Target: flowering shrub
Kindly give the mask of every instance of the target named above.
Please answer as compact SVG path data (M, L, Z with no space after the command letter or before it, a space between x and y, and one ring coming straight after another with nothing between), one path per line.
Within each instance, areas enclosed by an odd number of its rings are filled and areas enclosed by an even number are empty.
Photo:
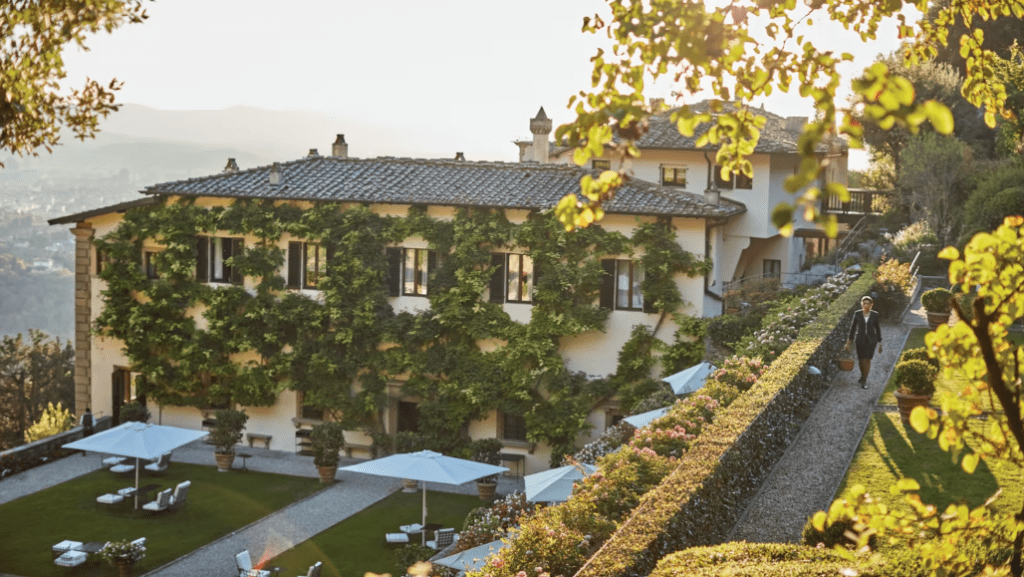
M738 347L737 353L752 357L762 358L764 362L769 363L777 358L796 338L802 328L819 316L839 295L843 294L856 277L851 273L842 272L827 279L825 283L807 291L803 297L794 297L783 302L766 317L764 326Z
M725 360L720 368L711 374L709 378L722 383L734 386L741 391L747 391L758 380L767 367L761 359L742 356L736 356Z
M909 302L914 282L911 272L909 263L902 263L894 259L883 259L874 274L875 283L871 288L877 295L874 301L874 307L883 318L893 319L902 312Z
M112 565L128 563L129 564L135 563L145 557L145 546L139 543L134 543L127 540L109 542L99 551L99 555Z
M632 438L635 427L625 422L621 422L609 428L596 440L586 445L574 454L571 460L592 465L596 464L599 458L618 449ZM570 459L566 458L563 464L568 464Z
M510 528L518 525L522 517L532 514L535 509L535 504L527 501L525 494L518 492L514 492L499 500L489 507L481 507L470 512L465 522L464 527L456 544L454 552L459 552L503 538Z
M519 530L514 530L507 546L486 559L485 565L477 571L467 572L467 577L544 577L572 575L614 530L614 525L596 513L592 506L585 503L571 501L557 506L538 509L536 513L525 520Z

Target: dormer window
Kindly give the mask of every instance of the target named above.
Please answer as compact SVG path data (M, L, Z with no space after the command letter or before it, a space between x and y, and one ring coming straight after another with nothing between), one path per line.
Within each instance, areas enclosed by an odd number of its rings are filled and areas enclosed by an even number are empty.
M680 166L661 166L661 184L665 186L686 187L687 181L687 168Z

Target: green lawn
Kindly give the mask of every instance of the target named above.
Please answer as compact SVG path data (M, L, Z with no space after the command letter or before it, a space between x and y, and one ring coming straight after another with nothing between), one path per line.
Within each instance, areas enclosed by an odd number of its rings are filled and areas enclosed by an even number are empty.
M874 413L864 436L837 494L856 484L864 485L874 498L891 506L903 506L904 496L890 494L889 489L900 478L914 478L921 486L920 496L923 502L933 504L941 510L964 499L970 508L980 505L1002 487L1004 491L997 504L1006 511L1019 511L1024 497L1021 468L1004 462L981 461L973 474L966 474L958 463L952 462L950 454L941 450L937 442L903 424L897 413Z
M0 573L11 573L28 577L65 577L69 570L52 564L51 545L67 539L83 542L147 538L147 555L135 568L134 574L138 575L156 568L323 488L316 479L251 472L218 473L216 467L173 463L165 476L143 477L139 484L154 482L167 489L186 479L192 482L185 506L178 511L155 513L133 511L130 506L106 506L95 503L96 496L134 484L134 479L116 478L109 471L101 470L0 506L0 540L3 552L0 556ZM90 562L72 573L77 577L107 577L117 571L103 562Z
M264 566L280 566L288 569L281 574L295 575L304 574L316 561L324 561L323 577L360 576L369 571L403 576L406 567L400 567L394 553L398 546L385 545L385 533L397 532L399 526L421 521L422 493L407 493L397 492L267 562ZM483 505L478 497L427 491L428 523L437 523L461 531L465 519L470 511Z
M942 394L947 392L958 393L968 384L967 380L960 375L947 376L940 370L936 385L936 393L929 404L939 408ZM904 350L925 347L924 337L931 330L924 327L912 329L907 339ZM896 405L896 400L894 396L895 386L894 374L889 379L878 404ZM1009 339L1013 342L1020 344L1024 343L1024 334L1017 332L1010 332ZM990 410L987 399L985 399L983 409Z

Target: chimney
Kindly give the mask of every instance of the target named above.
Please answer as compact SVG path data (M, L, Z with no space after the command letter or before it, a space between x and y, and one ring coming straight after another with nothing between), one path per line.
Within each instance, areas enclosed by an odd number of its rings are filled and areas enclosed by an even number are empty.
M308 157L319 157L318 151L316 148L313 148L309 149Z
M717 186L714 173L715 167L714 163L706 150L703 154L707 164L707 187L704 192L705 201L715 206L720 205L720 191Z
M808 117L787 117L785 121L785 130L792 132L802 132L804 126L808 121Z
M455 157L455 161L465 161L465 157L463 152L456 152Z
M272 167L269 176L269 183L272 185L276 185L280 183L282 178L282 173L280 163L275 162Z
M536 117L530 120L530 129L533 135L533 159L539 163L543 164L549 162L549 135L552 129L552 122L547 116L542 106Z
M340 158L348 158L348 147L343 134L338 134L335 141L332 146L332 156Z
M222 172L227 173L231 173L238 172L239 168L236 162L236 158L228 158L227 164L224 168Z

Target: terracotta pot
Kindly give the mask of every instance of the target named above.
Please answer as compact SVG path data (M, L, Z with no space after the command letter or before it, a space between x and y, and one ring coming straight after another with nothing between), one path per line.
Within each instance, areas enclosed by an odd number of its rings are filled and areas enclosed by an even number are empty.
M836 361L840 371L852 371L854 367L854 359L850 358L841 358Z
M337 466L318 466L317 469L319 474L320 482L324 484L333 483L335 480L336 474L338 469Z
M409 479L402 479L403 491L409 493L417 491L418 487L418 481Z
M119 577L127 577L130 573L134 564L133 562L123 562L125 563L117 562L116 566L118 570Z
M480 500L485 501L490 501L494 499L496 490L497 483L476 482L476 484Z
M214 453L219 472L228 472L232 467L235 457L235 453Z
M901 418L904 424L909 424L910 420L910 415L914 408L918 406L927 407L933 395L919 395L907 394L896 391L894 394L897 400L899 410Z
M928 323L930 328L934 330L940 326L948 323L950 317L950 313L934 313L928 312L927 317Z

